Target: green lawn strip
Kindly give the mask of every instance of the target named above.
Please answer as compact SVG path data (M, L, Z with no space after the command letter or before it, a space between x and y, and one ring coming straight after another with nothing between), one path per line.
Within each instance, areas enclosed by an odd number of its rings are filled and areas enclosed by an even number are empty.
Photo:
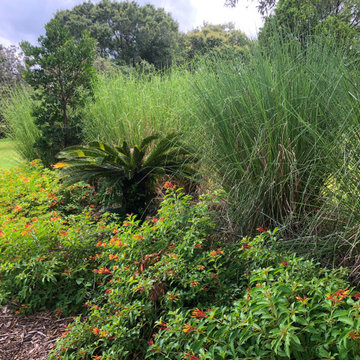
M1 139L0 142L0 169L2 168L4 169L16 166L17 164L18 166L21 161L15 150L15 146L13 141L6 139Z

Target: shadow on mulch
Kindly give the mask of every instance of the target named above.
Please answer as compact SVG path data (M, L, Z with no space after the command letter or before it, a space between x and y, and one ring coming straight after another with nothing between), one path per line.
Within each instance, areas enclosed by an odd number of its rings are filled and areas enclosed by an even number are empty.
M53 313L49 312L39 312L26 316L12 313L6 305L0 309L0 360L45 360L50 350L54 348L57 340L64 331L65 328L74 318L60 318Z

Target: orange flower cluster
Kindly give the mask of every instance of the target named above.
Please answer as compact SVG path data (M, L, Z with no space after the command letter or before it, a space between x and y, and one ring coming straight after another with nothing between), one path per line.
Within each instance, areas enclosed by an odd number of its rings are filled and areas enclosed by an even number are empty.
M196 331L196 328L195 328L189 324L186 324L182 331L185 333L190 333L192 331Z
M111 274L111 272L108 268L104 267L103 267L99 269L94 269L93 271L94 273L103 274Z
M185 353L183 357L183 359L192 360L200 360L200 358L196 357L193 352L191 353Z
M192 317L193 317L199 320L205 318L209 317L207 316L209 315L206 315L204 311L197 308L196 309L192 311Z
M338 303L341 303L349 294L349 290L347 289L340 289L336 291L332 296L329 294L326 295L327 298L332 301L332 305L334 305Z
M169 190L171 189L175 189L176 187L176 185L171 183L172 182L168 181L166 183L165 181L164 188L165 189Z
M168 293L168 296L171 301L175 301L179 299L179 295L175 294Z
M280 263L283 267L289 266L287 265L290 265L290 263L284 260L280 260L279 264Z
M218 250L213 250L210 252L210 256L214 257L220 254L224 254L224 253L221 249L220 247Z
M306 296L300 297L301 296L297 296L296 298L298 301L303 303L304 305L306 302L306 298L307 300Z

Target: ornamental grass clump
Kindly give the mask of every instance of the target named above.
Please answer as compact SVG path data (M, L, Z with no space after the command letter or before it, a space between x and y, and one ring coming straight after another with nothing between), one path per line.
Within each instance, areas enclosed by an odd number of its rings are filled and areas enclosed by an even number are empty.
M255 46L251 56L245 64L237 60L209 64L205 63L195 73L192 95L195 100L191 102L197 125L202 136L198 143L204 149L202 163L207 170L210 178L225 189L228 194L232 220L242 234L252 233L258 224L286 227L288 234L300 234L312 222L319 210L328 199L324 194L328 181L343 165L348 132L359 121L358 74L351 59L345 57L342 51L322 42L309 41L306 48L295 40L288 42L278 41L267 51Z

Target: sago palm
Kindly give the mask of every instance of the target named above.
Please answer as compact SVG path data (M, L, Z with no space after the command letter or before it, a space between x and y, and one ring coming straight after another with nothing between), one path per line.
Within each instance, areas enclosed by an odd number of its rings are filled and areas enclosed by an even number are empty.
M71 184L81 181L90 183L97 179L111 192L118 195L123 212L131 212L138 213L142 212L154 195L154 185L157 178L166 175L181 177L190 177L195 173L191 165L197 161L191 149L181 143L179 134L170 134L163 137L152 135L144 138L140 144L130 148L128 141L124 141L122 146L111 146L99 141L93 142L85 146L70 146L58 154L62 161L55 164L54 168L61 168L66 184Z

